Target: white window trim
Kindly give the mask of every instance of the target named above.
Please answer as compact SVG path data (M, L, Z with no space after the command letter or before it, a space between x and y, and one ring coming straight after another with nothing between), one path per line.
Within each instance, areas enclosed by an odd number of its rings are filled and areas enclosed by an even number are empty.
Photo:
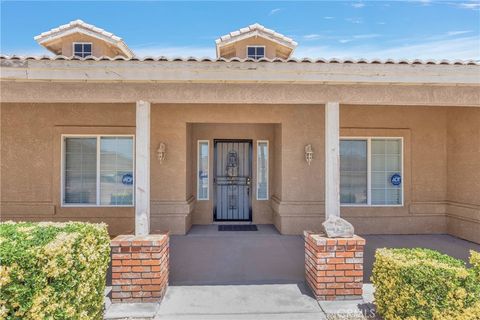
M135 135L129 134L95 134L91 135L87 134L62 134L61 137L61 191L60 198L61 207L71 208L78 207L88 207L92 208L101 207L110 207L114 208L127 207L135 207L135 139ZM132 205L104 205L100 204L100 137L131 137L133 141L132 145L133 165L133 169L132 174L134 179L132 201ZM65 154L65 139L70 137L77 138L97 138L97 164L96 177L97 175L96 184L96 196L97 204L71 204L65 203L64 199L65 191L65 163L66 159Z
M265 58L266 56L266 46L264 45L248 45L246 48L246 58L249 58L248 49L251 48L262 48L264 49L264 53L263 57L259 58L250 58L253 59L258 59Z
M75 53L75 46L76 44L80 44L84 45L85 44L89 44L91 45L91 49L90 56L94 55L93 54L93 43L91 42L72 42L72 56L76 56Z
M405 202L404 195L404 144L404 137L394 137L392 136L388 137L374 136L362 137L356 136L352 137L348 136L341 136L340 140L367 140L367 204L344 204L340 203L340 207L403 207ZM401 185L401 204L372 204L371 201L371 139L400 140L401 142L401 155L400 159L401 163L401 174L402 178Z
M210 142L209 140L197 140L197 170L196 174L197 180L196 178L197 196L197 201L207 201L211 198L209 197L210 193ZM207 173L208 177L207 194L206 198L200 198L199 178L200 166L200 144L204 143L208 144L207 145Z
M256 200L261 201L268 201L269 199L269 167L270 155L269 144L269 140L257 140L257 146L256 155L257 161L256 166L257 164L256 189ZM259 188L259 177L260 173L259 158L259 147L260 143L266 143L267 145L267 152L266 173L266 184L267 188L266 193L266 198L259 198L258 194Z

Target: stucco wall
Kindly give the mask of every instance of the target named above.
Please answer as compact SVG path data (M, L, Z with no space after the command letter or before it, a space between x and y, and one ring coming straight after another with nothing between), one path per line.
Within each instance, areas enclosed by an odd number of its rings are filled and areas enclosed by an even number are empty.
M194 224L209 224L213 222L213 211L215 187L213 183L214 161L214 139L247 139L252 140L252 180L250 192L252 201L252 222L259 224L273 224L271 205L269 200L256 200L257 163L256 159L257 155L256 145L258 140L269 140L269 154L272 155L275 138L274 133L274 125L270 124L193 124L193 133L191 143L194 156L190 158L190 167L191 169L190 184L193 188L191 195L196 197L197 173L197 140L210 140L209 179L210 196L208 200L202 200L196 202L194 211L192 217ZM269 184L270 194L275 194L271 189L273 182L273 175L275 171L273 158L269 156Z
M448 232L456 236L475 242L480 243L480 109L474 108L449 108L447 113L448 125L448 165L447 169L448 175L448 183L447 194L448 204L447 208L448 220Z
M41 220L54 221L83 220L108 223L111 234L130 233L134 231L134 211L133 207L115 208L80 208L60 207L61 174L61 134L135 134L135 104L11 104L1 103L1 196L0 217L2 221L11 219L18 220Z
M447 179L446 174L447 158L446 137L447 112L446 108L432 107L393 107L389 106L381 107L353 106L343 105L340 112L341 132L342 136L391 136L404 138L404 172L403 176L404 194L404 207L363 207L357 208L341 207L341 215L353 223L358 234L379 233L402 233L406 234L417 233L445 233L447 229L445 213L445 205L447 190Z
M52 45L53 48L59 48L61 52L60 54L69 57L73 55L73 42L88 42L92 43L92 55L96 57L106 56L113 57L120 55L125 56L118 49L99 39L83 34L79 33L75 33L54 41Z
M191 223L210 223L212 219L211 202L195 201L195 178L196 166L191 162L196 160L196 139L230 138L271 139L270 150L272 155L282 154L281 161L273 160L270 181L271 201L263 202L253 201L253 220L257 223L270 223L278 220L277 227L285 233L291 233L288 229L282 230L281 221L290 220L284 228L291 228L294 224L303 229L313 222L320 223L323 197L323 181L317 177L317 173L323 176L323 167L321 161L323 146L322 134L323 130L323 106L309 105L281 105L273 106L251 105L218 105L152 104L152 134L151 139L152 147L156 148L161 141L167 144L167 159L162 165L152 157L151 213L153 230L163 230L168 229L175 233L185 233L189 228ZM319 161L313 162L309 168L303 157L304 146L310 142L318 152ZM283 188L272 185L280 181L296 188ZM188 133L191 126L192 139L188 139ZM244 125L230 125L237 122ZM287 204L289 209L285 210Z
M242 59L247 57L247 46L265 46L265 57L272 59L278 57L283 58L287 58L289 49L282 48L279 44L261 37L251 37L246 39L238 41L233 44L233 54L227 55L221 55L227 58L235 57L242 58Z
M270 139L270 207L262 206L257 217L253 212L255 223L274 223L281 232L287 234L299 234L305 229L320 227L324 214L324 105L278 105L152 104L151 145L151 201L152 231L170 230L174 233L185 233L193 223L209 223L213 214L209 207L195 201L196 151L196 139L201 137ZM480 110L473 108L365 106L341 105L341 135L346 136L400 136L404 138L404 189L405 201L403 207L385 207L341 208L342 216L354 224L358 233L449 233L478 242L480 195L478 165L480 161ZM61 134L131 134L135 132L135 104L29 104L1 103L1 220L83 220L108 222L112 234L134 232L134 208L61 208L60 203L60 151ZM156 151L160 142L167 144L167 159L162 164L157 160ZM314 158L309 168L304 159L305 144L313 144Z

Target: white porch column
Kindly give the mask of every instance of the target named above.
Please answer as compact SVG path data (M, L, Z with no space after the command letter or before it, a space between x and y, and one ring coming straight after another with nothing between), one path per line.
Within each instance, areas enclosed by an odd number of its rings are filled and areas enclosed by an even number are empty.
M135 154L135 235L148 235L150 231L150 116L151 110L150 103L145 101L136 101L136 131Z
M335 217L340 217L340 167L339 154L340 144L339 137L340 139L339 108L339 102L328 102L325 107L325 210L326 220Z

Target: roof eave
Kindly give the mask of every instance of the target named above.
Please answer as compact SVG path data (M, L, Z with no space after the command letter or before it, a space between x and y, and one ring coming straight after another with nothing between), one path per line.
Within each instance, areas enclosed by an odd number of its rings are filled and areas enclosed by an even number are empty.
M70 82L74 81L127 82L138 82L215 83L266 83L279 84L284 83L327 84L375 84L432 85L479 86L478 73L479 65L422 65L384 64L320 63L303 62L293 63L273 63L247 62L243 65L237 62L220 59L221 63L168 60L153 61L148 58L148 63L142 63L142 60L130 60L123 58L102 60L94 58L72 59L59 57L56 61L48 58L37 60L25 60L1 56L2 80L27 81L63 81Z

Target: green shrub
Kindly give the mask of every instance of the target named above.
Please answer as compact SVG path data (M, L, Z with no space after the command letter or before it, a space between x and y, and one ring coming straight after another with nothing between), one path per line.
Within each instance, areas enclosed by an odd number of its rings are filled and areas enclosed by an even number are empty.
M374 295L378 313L387 320L394 319L480 319L480 284L477 271L473 268L467 269L464 262L433 250L416 248L418 249L380 249L376 251L372 280L375 287ZM476 253L472 253L472 264L475 264L473 260L480 262L479 258Z
M477 278L479 282L480 280L480 252L476 252L472 250L470 252L470 264L471 264L474 271L477 275Z
M106 273L110 257L109 236L105 224L92 224L76 222L60 223L34 223L24 222L20 223L6 222L0 224L0 319L102 319L103 313L103 301Z

